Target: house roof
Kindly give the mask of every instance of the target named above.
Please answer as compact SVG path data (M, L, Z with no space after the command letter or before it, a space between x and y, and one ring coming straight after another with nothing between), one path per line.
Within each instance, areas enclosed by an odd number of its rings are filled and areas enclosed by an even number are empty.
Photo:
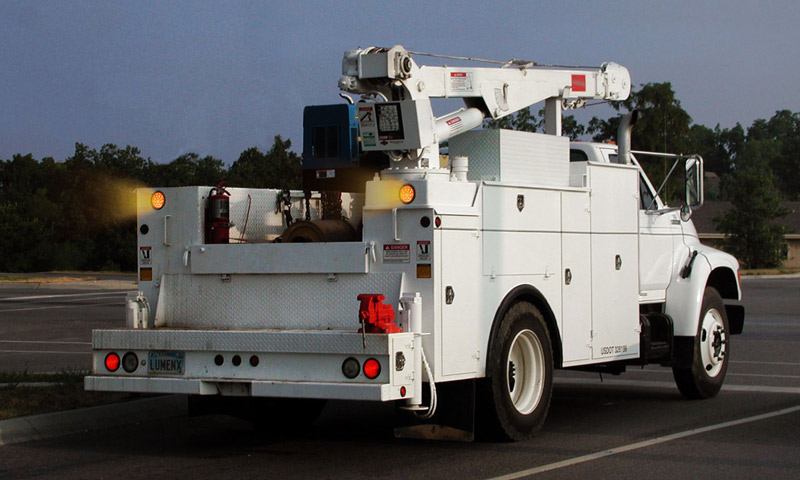
M705 201L703 206L694 212L692 216L692 220L699 234L709 234L722 233L717 231L714 221L714 219L720 216L732 207L731 202L713 201ZM800 233L800 202L783 202L782 206L791 212L784 217L776 219L776 223L787 225L787 233Z

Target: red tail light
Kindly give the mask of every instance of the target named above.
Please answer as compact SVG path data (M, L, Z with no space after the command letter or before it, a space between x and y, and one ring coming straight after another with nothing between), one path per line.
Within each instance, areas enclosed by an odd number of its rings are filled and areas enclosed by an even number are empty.
M381 367L379 362L375 358L370 358L364 363L363 368L364 373L367 378L372 379L377 378L381 371Z
M112 352L107 355L105 359L105 366L107 370L111 372L115 372L120 366L120 358L118 354Z

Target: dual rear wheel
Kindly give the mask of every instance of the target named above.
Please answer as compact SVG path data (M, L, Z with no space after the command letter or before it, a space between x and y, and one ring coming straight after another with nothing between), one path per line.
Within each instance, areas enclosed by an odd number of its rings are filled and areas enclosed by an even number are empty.
M510 440L522 440L530 438L540 429L547 415L552 394L553 376L553 357L550 337L541 312L531 303L522 301L515 304L507 311L492 342L487 369L487 378L482 381L479 392L479 428L485 436Z

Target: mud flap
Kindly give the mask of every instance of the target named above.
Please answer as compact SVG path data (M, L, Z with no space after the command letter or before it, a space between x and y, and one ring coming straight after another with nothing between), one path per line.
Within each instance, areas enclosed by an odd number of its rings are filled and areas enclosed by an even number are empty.
M744 306L731 304L726 304L725 307L729 327L731 335L737 335L742 333L745 314Z
M417 417L412 413L398 408L397 413L396 426L394 432L396 438L471 442L475 440L475 396L476 390L475 379L436 384L438 408L435 414L432 418L424 420ZM428 405L429 399L427 391L423 402Z

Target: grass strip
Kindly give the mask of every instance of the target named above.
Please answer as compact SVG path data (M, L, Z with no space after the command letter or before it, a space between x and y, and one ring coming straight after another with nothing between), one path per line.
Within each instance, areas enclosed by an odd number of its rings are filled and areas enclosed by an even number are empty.
M24 372L0 372L0 420L4 420L17 417L75 409L120 402L142 397L138 394L107 392L91 392L84 391L83 380L88 371L66 371L61 373L41 374L35 374Z

